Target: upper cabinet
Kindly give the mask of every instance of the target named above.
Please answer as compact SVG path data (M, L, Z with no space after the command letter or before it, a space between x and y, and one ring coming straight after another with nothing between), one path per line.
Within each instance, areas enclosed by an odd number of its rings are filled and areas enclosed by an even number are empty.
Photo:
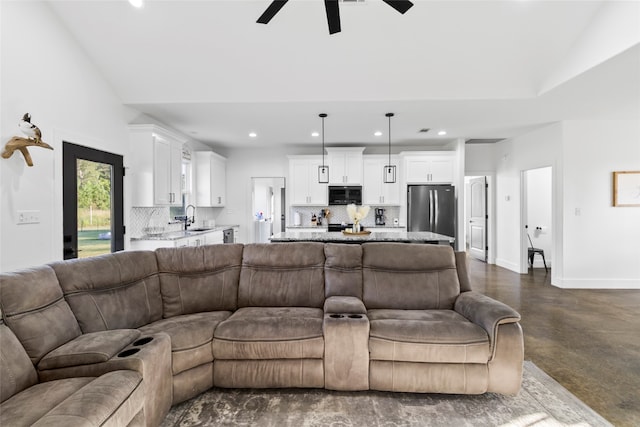
M389 162L389 157L382 155L365 155L363 158L363 204L368 205L400 205L400 186L399 179L394 183L384 183L384 168ZM396 166L396 173L398 179L400 170L400 162L398 156L391 156L391 164Z
M364 147L356 148L337 148L331 147L326 149L327 153L327 163L329 166L329 180L330 184L350 184L361 185L363 177L363 155Z
M418 183L432 183L437 184L439 183L446 184L454 182L454 165L455 153L443 152L438 153L415 155L407 154L404 158L404 163L405 179L407 184Z
M165 206L181 206L182 184L182 148L186 140L179 135L155 125L130 125L131 157L130 169L132 176L132 206L140 207Z
M328 199L328 191L327 184L320 184L318 181L318 167L322 165L322 160L321 156L289 156L289 175L288 186L290 190L290 204L297 206L309 205L314 206L326 206ZM332 172L330 168L330 176Z
M224 207L226 200L226 158L223 157L211 151L202 151L200 152L195 152L195 182L196 190L195 205L201 207Z

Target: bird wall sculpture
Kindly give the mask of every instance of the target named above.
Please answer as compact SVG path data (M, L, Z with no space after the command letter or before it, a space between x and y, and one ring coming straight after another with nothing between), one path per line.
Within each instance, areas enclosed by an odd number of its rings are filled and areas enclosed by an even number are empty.
M31 117L29 113L25 113L20 121L18 125L19 128L26 137L13 136L6 144L4 150L1 155L1 157L7 159L11 157L16 150L20 151L23 155L28 166L33 166L33 161L27 147L34 146L53 150L53 147L41 140L41 131L35 124L31 123Z

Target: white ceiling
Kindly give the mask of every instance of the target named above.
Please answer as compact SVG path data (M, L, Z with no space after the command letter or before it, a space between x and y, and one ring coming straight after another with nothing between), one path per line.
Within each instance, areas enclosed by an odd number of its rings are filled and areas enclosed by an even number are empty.
M387 112L397 113L392 122L392 143L404 145L437 145L455 138L502 138L515 136L546 123L568 119L615 118L640 118L640 2L508 0L492 1L420 0L403 16L379 0L368 0L355 4L341 4L342 33L329 35L322 0L291 0L268 25L254 23L272 0L146 0L143 9L135 9L125 0L50 1L51 6L104 75L124 103L202 142L215 146L236 147L318 143L310 134L321 127L318 113L326 112L325 137L327 144L387 144ZM447 136L436 136L439 129L447 129ZM374 130L383 130L383 137L373 137ZM428 134L418 134L420 128L432 128ZM259 135L254 140L247 135L252 130ZM606 44L598 34L607 34Z

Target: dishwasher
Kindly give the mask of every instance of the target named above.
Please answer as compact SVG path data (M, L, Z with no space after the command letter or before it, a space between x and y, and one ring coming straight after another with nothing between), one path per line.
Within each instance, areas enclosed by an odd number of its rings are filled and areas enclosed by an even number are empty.
M223 243L234 243L234 233L233 228L228 228L230 229L224 229L223 232Z

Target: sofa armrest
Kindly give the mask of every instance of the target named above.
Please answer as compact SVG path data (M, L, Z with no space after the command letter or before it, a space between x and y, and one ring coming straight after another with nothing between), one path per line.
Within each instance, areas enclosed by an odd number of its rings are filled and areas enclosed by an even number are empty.
M362 314L366 314L367 312L365 305L359 298L350 296L331 296L325 300L324 307L324 313L343 313Z
M83 334L50 352L41 359L37 366L39 370L55 369L106 362L138 338L140 337L141 332L134 329L117 329Z
M493 299L485 295L472 291L468 291L460 294L455 303L454 310L472 322L480 326L486 331L489 336L492 356L494 353L499 324L518 323L521 318L520 314L510 307L503 303Z

